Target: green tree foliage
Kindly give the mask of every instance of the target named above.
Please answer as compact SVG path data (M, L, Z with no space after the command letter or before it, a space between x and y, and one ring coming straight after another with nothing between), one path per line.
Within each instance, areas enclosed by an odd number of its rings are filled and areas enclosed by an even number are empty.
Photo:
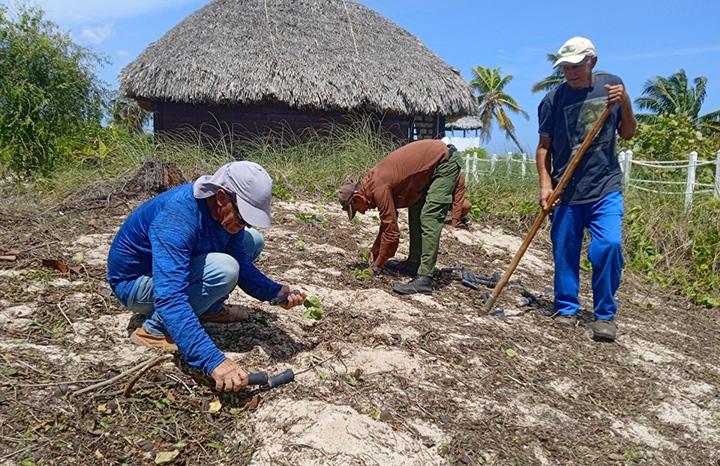
M633 149L638 158L645 160L687 160L690 151L697 151L701 158L713 159L720 144L720 138L717 134L708 136L702 131L688 118L676 114L666 115L662 114L654 116L652 123L640 123L634 137L629 141L618 141L618 147L625 147Z
M531 90L532 93L543 92L548 92L560 86L564 80L564 76L561 67L554 67L552 74L544 78L540 81L534 84ZM555 54L547 54L546 57L549 62L553 64L560 57Z
M483 126L480 133L482 141L489 141L494 119L505 134L507 138L512 140L516 145L521 153L525 152L517 140L514 133L514 126L508 115L507 111L519 114L528 119L528 115L511 96L503 91L506 85L513 79L513 75L501 76L501 68L487 68L477 65L472 71L473 78L470 82L471 86L478 92L478 101L480 105L480 112L479 116Z
M144 111L135 101L116 94L110 101L110 127L114 129L124 130L133 135L142 134L144 126L149 120L151 113Z
M57 25L44 19L43 11L34 7L21 7L14 13L0 7L0 155L13 171L26 177L49 173L61 158L69 154L73 138L82 138L90 131L99 128L103 113L106 90L95 74L95 66L104 63L101 58L88 49L74 44L68 34L61 32Z
M687 119L692 122L699 128L716 133L720 132L720 109L700 116L700 111L706 95L707 77L698 77L693 80L694 87L689 85L688 79L684 69L682 69L668 78L658 76L646 82L643 95L635 100L635 105L642 110L648 110L650 113L638 113L636 116L639 122L646 123L657 123L662 116L675 115Z

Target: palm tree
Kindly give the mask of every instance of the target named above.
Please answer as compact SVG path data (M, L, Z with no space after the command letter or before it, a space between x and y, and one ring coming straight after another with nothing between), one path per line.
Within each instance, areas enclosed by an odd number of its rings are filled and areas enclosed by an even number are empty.
M506 110L521 114L525 119L529 119L528 115L511 96L502 90L513 78L512 74L502 77L500 68L487 68L477 65L472 71L473 78L470 82L471 86L479 93L478 100L480 107L479 117L482 123L480 136L483 141L489 141L493 119L497 121L500 129L504 131L507 138L512 140L523 154L524 151L514 135L514 126L508 115Z
M542 91L548 92L558 87L565 79L561 67L555 67L552 74L546 77L542 80L534 84L531 90L533 94ZM547 60L554 64L559 57L559 55L553 54L546 54Z
M639 122L652 124L657 122L660 115L677 115L688 119L700 128L705 128L715 132L720 130L720 109L703 115L699 115L702 104L706 96L707 77L698 77L693 80L694 87L689 85L685 70L682 69L668 78L659 76L646 82L643 95L635 100L635 105L642 110L649 110L651 113L638 113L637 118Z

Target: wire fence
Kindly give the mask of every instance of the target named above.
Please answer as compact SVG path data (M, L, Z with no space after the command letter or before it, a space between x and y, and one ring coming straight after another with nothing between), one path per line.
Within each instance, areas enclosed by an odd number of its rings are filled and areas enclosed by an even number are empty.
M697 151L690 152L687 160L655 161L634 160L631 149L620 153L618 157L623 174L623 182L626 187L649 193L664 195L676 195L685 197L685 210L690 210L695 195L712 193L715 199L720 200L720 150L717 151L716 160L699 160ZM488 158L478 157L478 152L466 152L464 173L469 184L481 181L481 175L503 175L524 180L529 176L538 179L534 159L529 159L526 154L515 154L509 153L503 157L493 154Z
M623 173L624 186L653 194L684 196L685 211L689 210L692 206L694 196L705 193L712 193L715 198L720 200L720 150L716 153L716 160L699 160L697 151L690 152L687 160L655 161L633 160L633 151L629 150L620 152L618 157ZM703 171L702 176L698 177L699 170ZM714 165L714 177L711 171Z

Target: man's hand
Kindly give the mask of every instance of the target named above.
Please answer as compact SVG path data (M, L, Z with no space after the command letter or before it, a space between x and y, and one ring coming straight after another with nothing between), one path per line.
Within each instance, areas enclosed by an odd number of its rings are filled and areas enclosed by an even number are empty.
M549 187L540 187L540 197L539 202L540 206L543 211L552 211L559 203L559 198L555 200L552 206L548 210L548 201L554 190L551 186Z
M212 371L211 375L216 384L216 390L220 392L223 391L228 392L241 390L247 386L248 382L248 374L239 366L231 360L226 358L223 362Z
M631 104L629 96L625 91L625 87L621 84L615 85L610 85L606 84L605 88L608 92L607 104L609 105L617 103L623 105Z
M295 286L291 285L283 285L283 286L276 296L280 296L288 294L288 296L287 302L281 305L282 308L287 309L303 304L303 303L307 297L307 293L303 291L299 288ZM300 292L299 294L289 294L296 290Z

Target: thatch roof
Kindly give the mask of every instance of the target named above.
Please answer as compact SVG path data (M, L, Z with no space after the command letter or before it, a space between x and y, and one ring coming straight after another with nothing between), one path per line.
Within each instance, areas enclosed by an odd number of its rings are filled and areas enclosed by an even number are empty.
M445 126L446 129L455 130L473 130L480 129L484 126L478 116L465 116L451 122L447 122Z
M191 15L143 51L141 55L120 72L120 85L122 94L140 101L172 101L208 104L234 104L283 103L292 107L329 110L367 110L400 115L435 114L450 116L477 113L476 100L470 87L456 70L452 68L411 34L367 7L356 3L338 0L215 0Z

